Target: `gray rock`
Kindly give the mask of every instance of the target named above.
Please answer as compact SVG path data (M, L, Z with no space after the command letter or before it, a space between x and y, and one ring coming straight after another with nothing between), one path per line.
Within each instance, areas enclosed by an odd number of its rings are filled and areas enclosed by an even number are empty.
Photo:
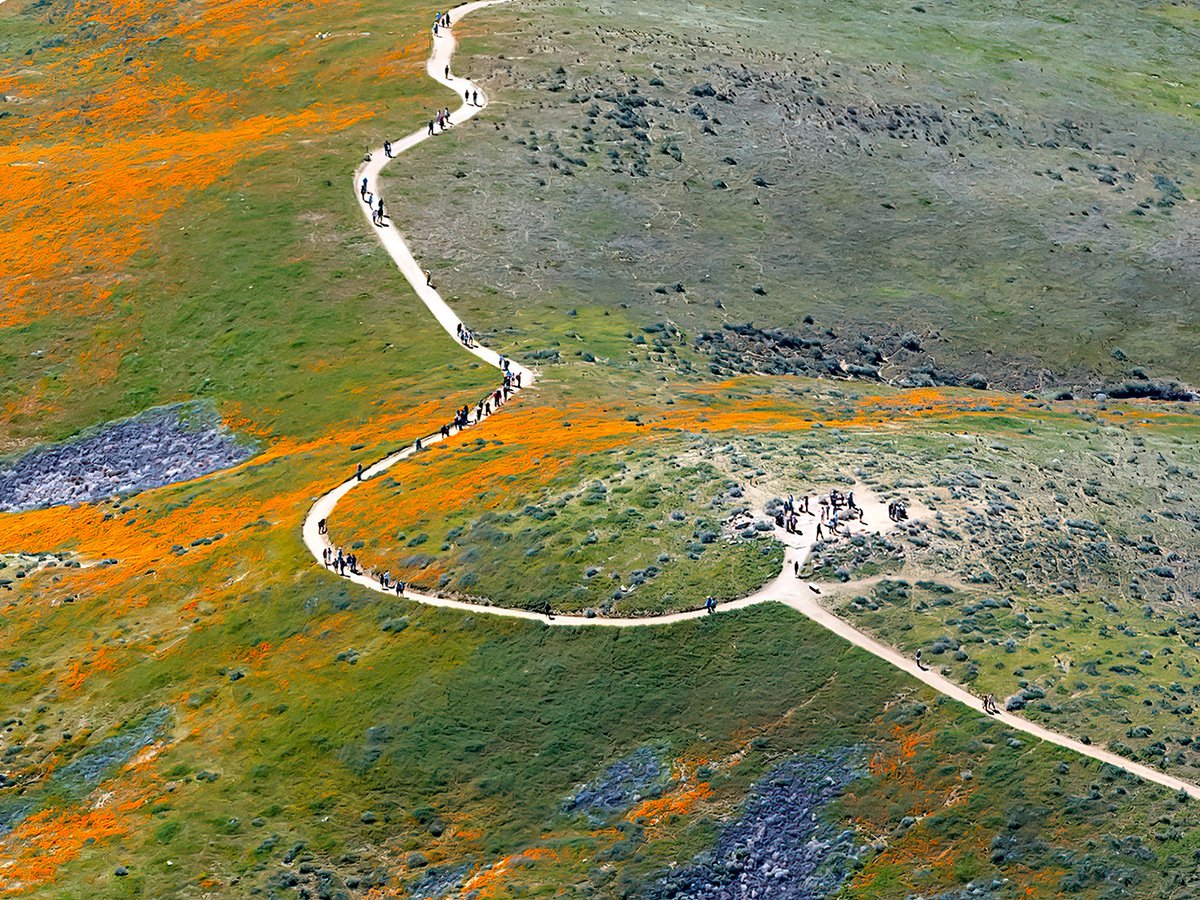
M203 403L187 403L152 409L131 418L101 425L65 443L39 447L0 465L0 512L18 511L64 504L80 504L196 478L243 462L255 453L257 449L224 428L216 411Z

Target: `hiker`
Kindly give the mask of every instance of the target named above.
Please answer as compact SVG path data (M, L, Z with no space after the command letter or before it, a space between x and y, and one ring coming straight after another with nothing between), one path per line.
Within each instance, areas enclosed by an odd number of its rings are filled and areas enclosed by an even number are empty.
M983 699L983 708L986 713L993 714L999 714L999 710L996 705L994 695L988 692Z
M473 89L472 94L473 99L472 102L474 106L479 106L478 95L478 91Z
M922 671L927 671L927 667L923 664L922 659L922 648L917 648L915 655L915 659L917 667Z
M715 613L716 605L716 600L711 594L706 598L705 607L709 615Z
M419 437L415 442L414 448L416 452L420 452L423 448L422 441Z
M848 492L846 500L847 508L851 510L857 509L854 498L854 494L853 491Z
M817 524L815 540L820 541L823 539L822 527L822 523L819 521Z
M361 199L365 202L367 201L368 181L367 177L363 177L360 188L360 195Z
M464 89L464 105L469 105L469 89Z
M405 588L405 583L398 579L395 583L395 592L397 597L401 596Z
M450 80L450 67L447 63L444 70L444 76L445 80Z
M428 135L432 137L435 133L435 123L433 119L431 119L428 124Z
M385 140L383 145L385 154L385 158L386 157L390 159L393 158L391 150L391 144L389 140Z
M378 223L379 227L386 227L384 205L382 198L379 198L378 202L377 215Z
M433 287L432 274L429 270L425 270L426 286Z
M323 534L327 533L326 522L324 518L318 521L318 533Z
M360 461L356 467L356 480L361 481L362 479L363 467Z

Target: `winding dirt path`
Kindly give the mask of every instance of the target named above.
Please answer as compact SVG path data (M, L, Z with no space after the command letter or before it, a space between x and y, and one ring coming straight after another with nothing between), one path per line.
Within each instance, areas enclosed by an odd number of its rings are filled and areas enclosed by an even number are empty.
M974 709L980 709L980 699L932 669L919 668L914 661L843 620L818 603L816 589L792 574L805 563L815 539L816 518L806 516L799 535L776 529L776 537L786 548L782 574L756 592L737 601L722 603L717 614L766 602L782 603L858 647L864 649L935 690ZM698 619L710 614L704 608L663 615L625 618L543 614L527 610L460 601L407 590L404 598L432 606L540 622L552 626L644 627ZM1059 733L1005 711L992 717L1004 726L1114 766L1152 782L1200 799L1200 786ZM427 281L396 225L378 227L372 222L373 230L421 300L454 340L461 320ZM486 94L466 78L444 76L456 46L451 29L439 29L427 67L429 76L462 97L464 90L479 91L480 105L463 104L451 116L456 125L476 115L487 103ZM361 482L354 475L315 501L303 524L303 542L322 567L324 553L331 545L317 523L329 518L340 499ZM378 175L391 160L379 149L354 174L353 190L357 197L364 177L372 197L379 198ZM416 444L387 456L362 471L362 482L371 479L416 453ZM430 137L425 127L392 144L393 155L400 155ZM452 24L471 12L508 0L479 0L450 10ZM485 347L462 348L499 370L500 354ZM366 589L387 593L376 579L365 573L344 576ZM523 389L536 380L536 372L511 361L509 369L521 373ZM436 433L420 439L425 447L443 439ZM370 206L362 204L364 214L371 223Z

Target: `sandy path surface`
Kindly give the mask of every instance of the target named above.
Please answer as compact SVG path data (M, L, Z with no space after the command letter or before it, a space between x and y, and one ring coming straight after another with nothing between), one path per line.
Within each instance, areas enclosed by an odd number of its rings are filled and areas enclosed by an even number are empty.
M794 574L805 562L814 543L817 518L802 515L800 532L792 535L777 527L775 535L785 548L784 570L771 582L746 598L720 604L717 614L766 602L783 603L830 631L892 665L944 695L979 710L982 702L966 689L930 668L917 667L916 662L843 620L817 602L818 591ZM403 597L432 606L533 621L555 626L642 627L680 622L712 614L703 608L658 616L622 618L543 614L527 610L457 600L406 590ZM1200 798L1199 786L1048 729L1006 711L992 716L1005 726L1116 767L1163 786ZM396 225L381 227L370 225L422 302L457 342L456 330L461 320L429 284ZM463 104L452 114L451 121L457 125L476 115L488 103L485 93L467 79L443 74L453 55L455 43L451 29L439 29L427 67L429 76L462 97L464 90L479 91L479 106ZM330 517L340 499L361 482L353 476L317 500L303 523L303 541L321 566L325 550L331 546L318 524ZM390 161L380 148L354 173L353 190L357 197L364 177L371 196L379 198L378 175ZM362 480L367 481L417 452L414 445L386 456L363 471ZM877 530L886 530L886 512L868 493L860 495L866 519L882 523ZM431 137L425 127L392 144L392 156L397 156ZM453 24L469 13L508 0L480 0L449 11ZM366 573L346 575L347 579L367 589L388 594L377 579ZM486 347L462 348L499 369L500 355ZM537 374L513 361L509 370L521 372L523 388L533 384ZM420 439L425 446L443 439L436 433ZM363 203L364 216L371 222L370 206ZM918 518L922 511L910 506L910 514Z

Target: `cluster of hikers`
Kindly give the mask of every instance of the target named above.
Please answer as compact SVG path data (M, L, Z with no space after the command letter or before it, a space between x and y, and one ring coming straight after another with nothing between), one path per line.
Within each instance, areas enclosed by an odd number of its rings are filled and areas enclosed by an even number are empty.
M358 564L357 555L344 553L341 547L335 549L327 545L323 551L323 561L325 566L332 569L340 575L353 574L361 574Z
M377 576L377 580L382 590L386 591L394 589L396 596L402 596L406 587L406 583L402 580L398 580L392 581L389 571L385 571Z
M908 519L907 507L902 503L898 501L893 501L888 504L888 515L890 520L894 522L904 521Z
M433 135L439 132L443 132L452 125L449 106L437 111L434 118L429 121L428 126L428 135Z
M782 527L789 533L799 533L799 514L809 514L809 498L805 496L801 498L801 502L798 506L793 496L789 494L783 505L783 512L775 516L775 523L777 527Z
M449 13L437 12L433 20L432 29L434 36L438 35L440 29L447 29L451 27L451 22Z
M387 227L385 220L387 218L382 197L376 198L368 186L368 179L364 175L360 184L360 197L362 201L371 210L372 222L376 227Z
M843 493L835 489L818 498L820 514L815 537L820 540L849 534L849 521L862 520L864 512L856 504L853 491Z
M473 348L478 345L473 331L469 329L460 321L456 327L456 335L458 340L467 348Z

